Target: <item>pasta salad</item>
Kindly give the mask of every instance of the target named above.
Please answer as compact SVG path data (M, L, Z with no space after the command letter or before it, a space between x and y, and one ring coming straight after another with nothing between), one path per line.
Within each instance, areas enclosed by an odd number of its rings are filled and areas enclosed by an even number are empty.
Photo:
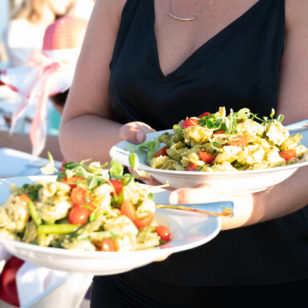
M76 249L86 251L127 251L152 248L170 240L171 235L167 226L157 224L154 217L155 209L154 195L148 191L146 186L136 182L131 174L125 173L122 165L116 161L111 162L108 174L103 172L103 166L96 161L88 164L84 161L80 163L68 162L63 163L61 169L58 173L56 181L42 181L17 187L12 183L9 197L0 208L0 236L10 239L47 247L53 247L69 249Z
M206 112L198 117L189 117L181 121L173 127L173 133L165 133L159 136L154 146L155 150L148 157L148 163L152 168L184 171L203 171L207 172L222 171L230 171L260 169L281 166L295 163L302 159L307 150L305 146L299 143L302 137L300 133L291 136L287 128L283 126L282 122L284 118L281 114L276 120L274 117L274 109L269 117L260 118L256 115L251 113L247 107L235 112L231 109L227 115L225 107L220 107L216 113L212 113ZM161 143L166 145L159 149ZM138 147L146 148L145 144Z

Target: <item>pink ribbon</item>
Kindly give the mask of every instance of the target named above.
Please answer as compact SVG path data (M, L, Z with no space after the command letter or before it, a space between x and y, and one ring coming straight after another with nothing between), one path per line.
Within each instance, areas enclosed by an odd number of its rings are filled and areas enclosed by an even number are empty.
M37 52L28 60L27 67L32 68L31 72L36 76L32 75L33 81L25 93L22 93L23 99L20 101L15 110L12 119L11 134L17 122L30 104L33 104L36 108L34 118L31 124L30 133L30 138L32 146L32 154L38 157L44 148L46 142L47 126L47 105L48 99L56 81L56 73L63 68L64 64L59 62L52 62L52 60L41 52ZM31 78L30 74L28 78Z
M30 138L32 146L32 155L38 156L42 151L46 142L47 114L47 104L48 98L52 88L54 87L55 78L53 78L55 74L61 67L61 63L52 63L44 68L41 75L39 79L32 90L29 98L29 102L35 101L33 102L37 104L35 115L31 125L30 132Z

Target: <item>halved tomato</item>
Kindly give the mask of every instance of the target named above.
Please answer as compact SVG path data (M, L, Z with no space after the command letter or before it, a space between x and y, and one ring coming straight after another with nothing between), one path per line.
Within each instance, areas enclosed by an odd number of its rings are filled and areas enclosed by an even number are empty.
M119 195L120 194L122 190L124 185L123 184L121 181L115 179L111 179L110 181L114 188L116 195Z
M214 134L218 135L219 134L225 134L225 130L217 130L219 131L215 131Z
M205 112L203 113L197 117L201 118L205 116L208 116L212 113L208 112Z
M75 188L76 187L78 183L84 182L86 180L83 177L79 176L73 176L69 178L67 178L65 177L61 179L61 182L68 184L71 188Z
M186 166L185 171L195 171L196 170L198 166L197 165L193 163L190 163Z
M76 187L74 187L71 192L71 199L73 204L76 205L83 205L87 203L90 203L93 199L93 197L90 191L78 186Z
M112 239L108 238L104 238L102 242L101 249L101 251L117 251L118 249L116 244Z
M228 145L237 146L242 148L243 150L247 144L247 140L246 136L241 135L237 135L235 136L230 138L227 142Z
M137 227L139 228L143 228L148 226L152 223L154 219L154 214L152 213L148 213L150 214L140 217L142 218L137 218L134 222Z
M279 154L281 157L287 161L291 159L296 157L296 150L294 149L289 149L287 150L281 151Z
M216 158L214 154L201 150L200 150L198 154L199 154L199 158L205 162L209 164L211 164L215 159Z
M122 202L121 209L121 214L126 216L134 222L136 219L136 211L135 207L131 201L129 200L125 200Z
M69 214L69 221L71 224L78 225L83 225L87 223L88 221L88 219L92 212L92 210L87 207L81 206L74 206L71 210Z
M169 147L165 146L159 150L155 153L154 157L165 156L169 155L167 154L167 150L168 148Z
M185 120L181 123L181 127L184 128L186 128L192 126L196 126L200 123L199 122L197 119L189 118Z
M30 197L26 194L22 194L18 196L20 200L26 203L27 203L32 201Z

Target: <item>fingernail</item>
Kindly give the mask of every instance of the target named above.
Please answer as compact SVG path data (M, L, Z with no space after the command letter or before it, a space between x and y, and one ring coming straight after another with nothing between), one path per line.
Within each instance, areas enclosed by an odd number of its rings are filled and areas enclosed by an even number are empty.
M139 131L139 132L136 133L136 139L138 143L142 143L144 138L144 133Z
M177 204L178 202L178 194L175 192L171 192L169 196L169 202L172 204Z

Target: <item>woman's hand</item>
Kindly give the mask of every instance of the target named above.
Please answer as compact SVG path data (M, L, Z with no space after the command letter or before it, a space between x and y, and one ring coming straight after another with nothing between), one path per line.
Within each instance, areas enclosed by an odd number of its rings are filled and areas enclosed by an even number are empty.
M124 139L135 144L138 144L144 142L146 137L146 134L151 132L155 132L155 130L148 125L142 122L136 122L138 121L134 122L130 122L123 125L120 129L120 137Z
M232 201L234 204L233 217L218 217L221 221L221 226L222 230L231 229L254 223L251 221L254 210L254 198L253 194L247 194L235 195L225 194L218 191L209 185L203 184L193 188L180 188L175 190L170 193L169 198L169 202L172 204L192 204L222 201ZM254 219L257 217L254 215Z
M120 129L120 137L130 142L137 144L144 142L146 137L146 134L151 132L155 132L155 130L148 125L142 122L131 122L124 124ZM159 185L161 184L152 177L150 175L142 178L136 173L136 171L131 168L129 168L130 173L137 178L141 180L145 183L149 185Z

